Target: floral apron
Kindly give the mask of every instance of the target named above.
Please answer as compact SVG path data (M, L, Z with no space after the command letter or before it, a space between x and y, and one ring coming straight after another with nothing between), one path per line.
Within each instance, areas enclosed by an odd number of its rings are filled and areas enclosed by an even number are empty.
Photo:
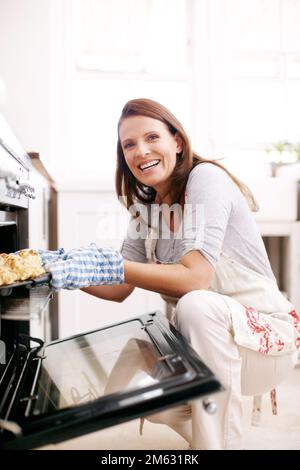
M218 263L211 283L210 290L217 293L231 297L245 306L245 316L233 311L232 316L233 330L235 342L239 345L264 354L279 355L290 353L300 346L300 317L292 305L279 290L276 281L256 272L227 256L222 254ZM155 254L157 240L154 229L149 229L145 244L147 260L151 263L160 263ZM179 299L174 297L161 295L169 306L175 307ZM174 308L169 320L174 323ZM251 305L248 304L251 298Z
M300 317L292 305L279 290L276 281L254 271L229 257L221 253L211 284L210 290L217 293L231 297L245 306L245 314L241 315L236 311L231 311L234 340L239 345L264 354L273 355L281 355L288 354L300 347ZM149 263L160 263L155 254L157 238L155 229L150 228L145 243L146 255ZM262 400L262 396L255 396L253 402L252 425L259 425ZM175 309L178 298L162 295L170 308L168 318L171 323L175 324ZM277 413L276 390L272 389L270 395L273 415ZM251 305L248 304L251 298Z

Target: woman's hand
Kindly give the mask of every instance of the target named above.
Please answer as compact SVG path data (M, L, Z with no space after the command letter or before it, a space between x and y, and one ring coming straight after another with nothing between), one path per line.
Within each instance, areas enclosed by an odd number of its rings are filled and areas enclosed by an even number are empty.
M96 244L92 244L87 247L72 250L52 262L46 263L45 267L52 275L51 284L54 290L59 290L63 288L68 289L77 289L90 286L101 285L107 285L122 284L124 281L124 263L123 258L119 251L112 248L97 248Z
M44 267L49 264L57 261L62 260L67 256L64 249L62 248L61 248L57 250L49 250L41 249L35 250L39 253L42 263L43 267Z

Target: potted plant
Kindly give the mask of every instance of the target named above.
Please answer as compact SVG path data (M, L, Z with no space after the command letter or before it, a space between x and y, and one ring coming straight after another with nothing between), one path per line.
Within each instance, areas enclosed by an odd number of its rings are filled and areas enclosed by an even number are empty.
M284 166L294 164L297 162L300 162L300 142L294 143L294 144L288 141L278 141L270 144L265 148L271 168L271 176L274 177L277 175L278 169Z

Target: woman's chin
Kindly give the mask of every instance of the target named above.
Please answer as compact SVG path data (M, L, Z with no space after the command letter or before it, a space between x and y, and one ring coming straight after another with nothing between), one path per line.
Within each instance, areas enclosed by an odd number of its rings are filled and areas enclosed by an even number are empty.
M146 186L151 187L156 190L162 185L164 184L164 181L163 181L159 179L152 179L148 178L150 179L144 179L142 180L142 184Z
M141 176L139 179L144 184L148 186L152 186L154 187L156 185L164 184L167 178L165 176L156 174L157 175L148 173L150 174L148 175L146 174Z

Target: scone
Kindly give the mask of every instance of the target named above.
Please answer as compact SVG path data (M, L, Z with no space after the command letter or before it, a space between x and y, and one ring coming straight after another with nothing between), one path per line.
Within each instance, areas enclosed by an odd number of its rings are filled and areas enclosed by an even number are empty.
M0 254L0 285L10 284L14 282L17 278L16 274L13 273L9 266L7 266L5 262L8 255L4 254Z
M0 286L14 283L17 279L17 277L10 268L4 265L0 264Z
M45 273L45 271L41 264L41 260L39 255L37 251L31 250L21 250L18 254L14 253L10 254L0 254L0 285L5 285L10 284L17 281L21 281L33 278Z

